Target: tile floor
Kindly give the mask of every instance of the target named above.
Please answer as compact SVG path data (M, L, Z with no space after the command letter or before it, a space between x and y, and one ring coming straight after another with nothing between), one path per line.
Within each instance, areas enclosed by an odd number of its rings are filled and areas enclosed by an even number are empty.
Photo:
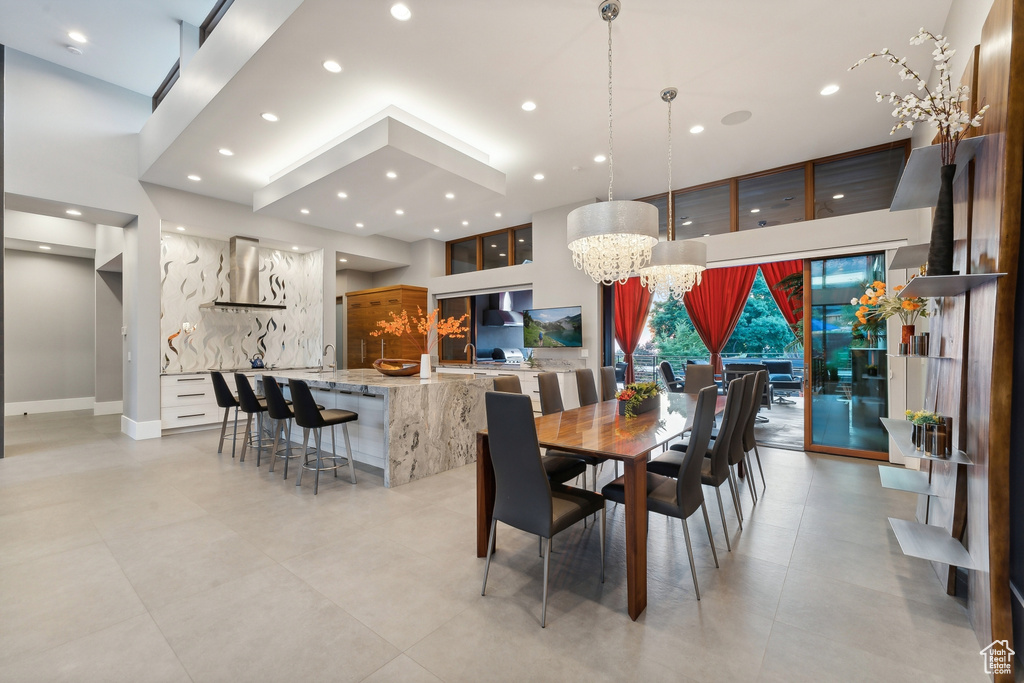
M874 463L767 449L762 451L769 487L754 509L744 493L745 526L742 533L729 513L733 550L727 553L716 504L709 507L722 568L716 569L698 516L691 521L702 599L696 602L679 522L652 515L650 522L649 608L635 624L625 615L623 509L610 507L607 581L598 582L598 541L594 526L566 531L554 543L547 629L539 629L542 568L535 538L501 527L486 598L479 595L483 561L475 558L473 465L388 491L377 472L361 469L357 486L328 477L315 499L307 479L300 490L251 458L242 464L216 452L216 432L203 431L136 443L120 434L118 418L66 413L7 418L7 458L0 462L0 681L456 681L597 680L620 681L984 681L978 644L959 601L944 595L928 563L902 556L885 517L913 517L914 496L881 488Z

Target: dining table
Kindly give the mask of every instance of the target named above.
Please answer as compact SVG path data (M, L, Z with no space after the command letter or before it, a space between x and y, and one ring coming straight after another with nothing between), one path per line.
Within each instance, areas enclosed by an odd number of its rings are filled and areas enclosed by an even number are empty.
M622 461L624 472L625 500L624 504L627 577L628 615L635 621L645 609L647 602L647 509L646 466L651 452L691 430L697 394L670 393L662 395L658 408L628 418L620 413L618 400L610 400L535 418L539 447L583 454L602 459ZM495 493L494 473L486 430L477 432L477 557L486 557ZM718 396L716 414L724 410L725 396Z

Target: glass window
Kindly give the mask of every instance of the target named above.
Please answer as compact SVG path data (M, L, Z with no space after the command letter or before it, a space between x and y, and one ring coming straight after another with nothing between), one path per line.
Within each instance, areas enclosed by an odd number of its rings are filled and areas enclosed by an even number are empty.
M477 270L477 241L475 237L450 244L450 263L451 265L450 274L456 274L469 272L473 272Z
M514 230L514 235L515 243L513 244L515 257L514 262L517 265L533 262L532 253L532 225L528 225Z
M739 217L738 222L739 231L795 223L805 219L805 172L803 167L757 177L739 180L738 186Z
M675 204L676 239L681 240L701 237L730 232L730 188L727 184L685 192L676 193L674 198Z
M502 231L504 232L482 236L483 244L483 269L492 269L507 266L509 265L508 250L509 252L508 231Z
M814 168L815 218L823 218L886 209L890 206L899 179L905 163L905 147L901 147L818 164Z
M461 338L444 337L441 341L438 351L440 360L461 362L469 360L466 348L467 343L475 342L471 333L465 337ZM441 318L459 317L465 314L469 315L463 324L469 326L470 330L473 330L471 297L456 297L458 298L442 299L438 301Z

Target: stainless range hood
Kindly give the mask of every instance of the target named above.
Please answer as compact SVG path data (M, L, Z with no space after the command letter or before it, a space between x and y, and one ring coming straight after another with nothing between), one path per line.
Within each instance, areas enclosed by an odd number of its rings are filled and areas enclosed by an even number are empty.
M286 309L284 305L259 303L259 240L244 237L234 236L229 239L230 246L229 261L229 301L217 301L201 304L200 308L227 309L253 309L276 310Z
M482 325L494 327L499 326L523 326L523 318L521 313L511 310L512 306L512 298L510 292L501 292L500 294L490 294L489 308L484 310L482 318Z

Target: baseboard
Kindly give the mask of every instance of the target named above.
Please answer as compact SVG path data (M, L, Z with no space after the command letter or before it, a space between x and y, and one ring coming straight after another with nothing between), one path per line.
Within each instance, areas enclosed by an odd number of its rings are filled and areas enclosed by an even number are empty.
M132 420L123 414L121 417L121 432L136 440L141 440L157 438L161 438L161 420L138 422Z
M75 398L19 402L4 402L4 416L60 412L82 410L92 410L94 403L94 397L81 397Z
M104 415L117 415L123 413L123 401L95 402L93 406L93 413L95 416Z

